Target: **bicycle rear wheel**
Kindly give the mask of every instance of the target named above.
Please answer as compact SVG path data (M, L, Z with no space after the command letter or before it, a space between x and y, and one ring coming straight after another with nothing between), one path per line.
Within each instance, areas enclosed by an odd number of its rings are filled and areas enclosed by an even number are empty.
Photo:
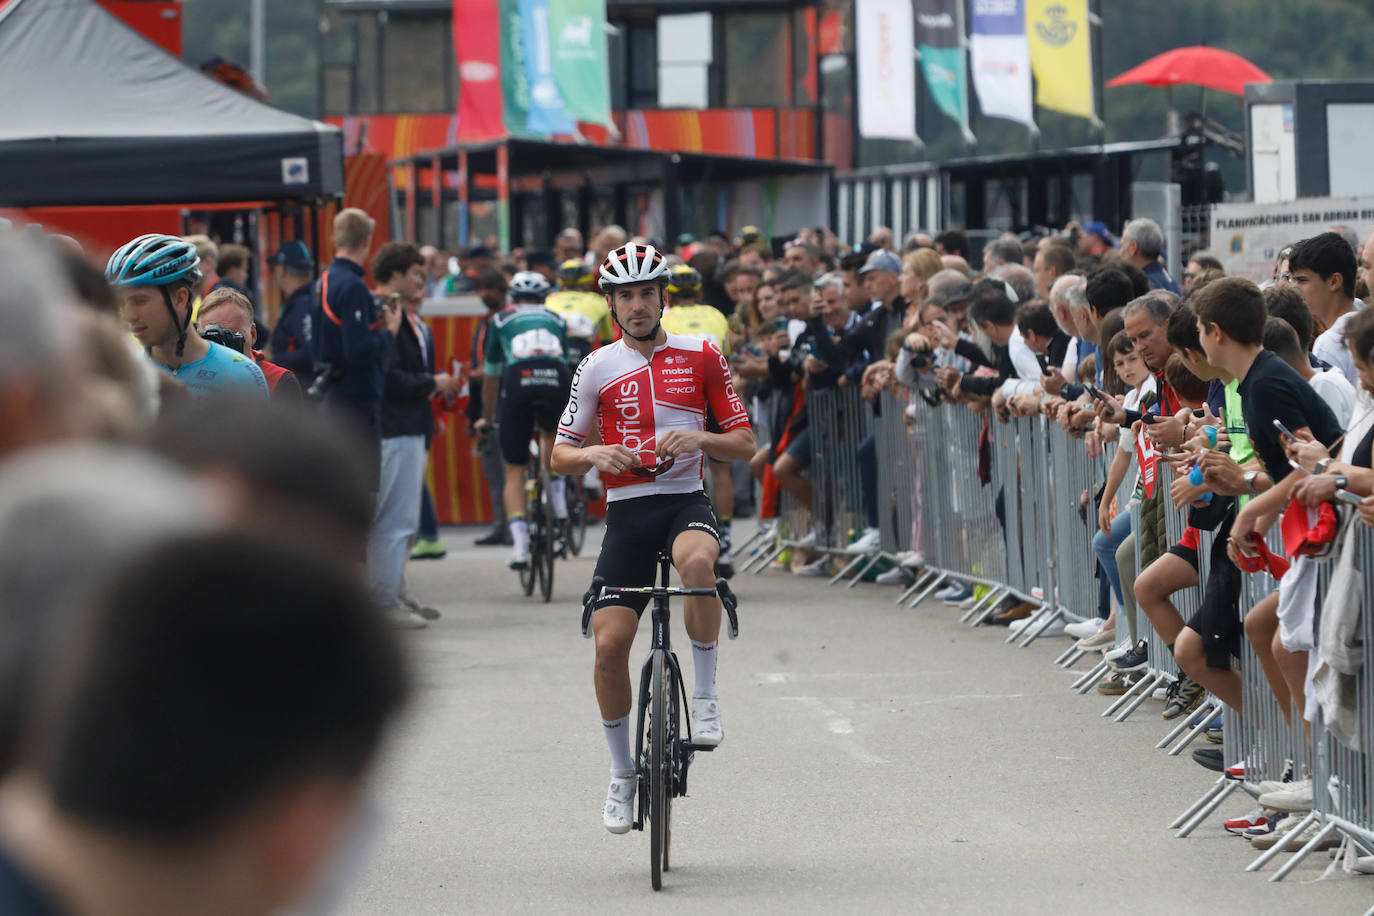
M537 579L537 567L540 562L540 547L543 536L538 518L531 514L527 514L530 549L530 554L525 567L519 570L519 580L525 595L529 596L533 594Z
M667 726L669 686L665 651L655 650L651 676L649 744L649 824L651 855L651 882L654 890L661 889L666 852L669 782L670 751L667 745L669 730Z
M537 554L532 553L532 562L537 563L540 589L543 602L548 603L551 598L554 575L555 541L555 521L549 508L544 506L541 511L542 523L544 534L543 541Z
M570 553L574 556L579 556L585 541L587 522L587 510L585 492L581 479L568 479L566 486L568 514L567 529L567 542Z

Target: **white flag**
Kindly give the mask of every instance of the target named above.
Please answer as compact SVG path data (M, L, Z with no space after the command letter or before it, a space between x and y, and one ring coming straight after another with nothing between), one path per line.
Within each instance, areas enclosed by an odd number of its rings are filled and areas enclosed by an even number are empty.
M916 123L915 66L912 4L909 0L856 0L859 128L862 137L917 141Z
M971 9L970 34L972 80L983 114L1033 125L1032 80L1029 45L1025 29L1025 0L973 0Z

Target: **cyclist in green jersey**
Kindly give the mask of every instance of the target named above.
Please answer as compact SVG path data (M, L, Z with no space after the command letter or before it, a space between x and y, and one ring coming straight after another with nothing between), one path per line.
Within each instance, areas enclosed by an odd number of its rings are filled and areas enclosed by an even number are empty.
M491 430L499 403L498 441L505 467L504 501L513 548L507 565L514 569L524 569L529 561L529 536L525 510L525 481L531 438L539 428L541 459L547 468L559 417L568 397L571 374L565 359L566 327L564 320L543 305L551 286L539 273L523 271L512 277L509 293L513 305L493 316L487 335L484 358L483 417L475 426L483 436ZM551 480L550 498L559 521L568 517L562 477Z

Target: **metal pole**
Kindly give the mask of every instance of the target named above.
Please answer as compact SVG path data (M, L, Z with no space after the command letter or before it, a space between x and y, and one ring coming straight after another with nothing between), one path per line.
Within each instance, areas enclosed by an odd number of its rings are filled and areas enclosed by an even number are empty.
M266 0L251 0L250 15L250 71L253 78L259 85L266 86L265 71L265 14Z

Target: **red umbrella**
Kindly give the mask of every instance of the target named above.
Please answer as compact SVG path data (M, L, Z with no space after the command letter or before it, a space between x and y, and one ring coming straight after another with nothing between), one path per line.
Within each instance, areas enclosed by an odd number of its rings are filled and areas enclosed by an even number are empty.
M1108 87L1138 83L1156 87L1191 84L1243 96L1243 88L1246 83L1272 83L1271 77L1245 59L1231 52L1206 46L1189 46L1168 51L1150 59L1107 82Z

